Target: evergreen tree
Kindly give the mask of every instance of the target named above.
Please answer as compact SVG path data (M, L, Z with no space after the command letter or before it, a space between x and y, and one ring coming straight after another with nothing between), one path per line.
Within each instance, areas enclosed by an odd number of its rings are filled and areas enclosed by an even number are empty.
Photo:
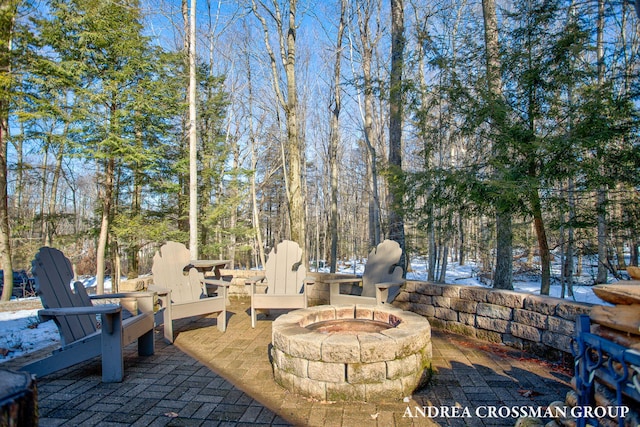
M95 160L99 167L98 182L101 194L102 205L100 209L101 220L97 251L97 282L98 294L103 292L106 250L118 197L116 184L120 168L133 164L143 164L149 160L150 152L141 139L144 126L135 122L148 113L147 103L153 100L148 93L140 96L143 91L142 82L148 79L156 57L156 52L151 48L149 39L143 36L138 2L134 0L123 2L92 0L53 0L51 4L51 20L43 23L43 34L58 57L72 66L78 76L78 85L74 90L74 107L80 110L83 116L82 131L77 137L75 149L80 155Z

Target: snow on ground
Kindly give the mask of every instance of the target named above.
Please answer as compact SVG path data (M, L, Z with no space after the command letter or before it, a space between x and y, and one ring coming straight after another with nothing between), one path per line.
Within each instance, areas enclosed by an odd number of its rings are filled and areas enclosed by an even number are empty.
M450 263L447 268L446 283L451 284L490 287L489 285L482 283L478 277L479 268L475 263L471 262L462 266L457 263ZM577 280L573 287L574 292L574 296L568 296L566 292L564 298L573 301L604 305L608 304L603 301L594 294L591 286L586 284L592 276L592 272L588 269L583 271L583 276ZM540 275L519 275L515 274L513 283L515 291L540 295ZM426 263L422 260L412 260L412 271L407 274L407 279L427 281L427 268ZM561 297L561 285L558 283L552 283L549 295L555 297ZM552 276L559 277L559 271L553 271Z
M57 327L53 321L48 321L43 323L39 323L38 318L37 309L21 310L0 312L0 368L2 362L19 356L33 352L59 342L60 338Z
M59 342L59 334L53 320L38 324L37 309L29 310L10 311L0 312L0 368L3 362L19 356L33 352ZM459 285L488 286L481 282L478 276L479 269L473 262L460 267L457 263L450 263L447 268L446 283ZM515 275L514 280L514 287L517 291L535 294L540 294L540 276ZM565 297L570 300L598 304L606 304L595 296L590 286L586 285L574 285L574 297ZM407 274L407 278L413 280L427 280L427 274L426 261L416 257L412 262L412 271ZM362 274L365 266L359 262L344 265L338 270L342 273ZM585 268L579 283L592 283L593 272ZM559 297L561 290L559 285L552 284L550 296ZM88 289L95 286L95 278L84 278L83 282ZM111 290L111 280L105 280L105 290ZM560 273L556 270L552 274L557 277Z

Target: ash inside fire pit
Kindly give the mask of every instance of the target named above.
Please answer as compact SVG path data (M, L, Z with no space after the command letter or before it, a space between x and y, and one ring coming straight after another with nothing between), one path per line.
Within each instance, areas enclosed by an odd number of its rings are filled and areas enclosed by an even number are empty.
M391 324L379 321L360 319L342 319L338 320L332 320L322 321L306 326L308 329L324 333L355 334L366 332L371 333L376 333L393 327Z

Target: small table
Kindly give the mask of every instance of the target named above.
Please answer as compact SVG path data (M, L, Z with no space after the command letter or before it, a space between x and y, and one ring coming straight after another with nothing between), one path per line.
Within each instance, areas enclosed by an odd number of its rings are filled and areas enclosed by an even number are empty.
M196 268L200 272L204 274L208 272L213 272L215 279L221 279L221 274L220 270L226 266L231 260L191 260L187 266L185 266L185 271L191 268Z

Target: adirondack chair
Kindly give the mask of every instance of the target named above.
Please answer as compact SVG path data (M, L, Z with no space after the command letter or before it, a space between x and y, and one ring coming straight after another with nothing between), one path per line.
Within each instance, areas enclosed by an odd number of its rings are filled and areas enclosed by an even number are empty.
M157 293L163 309L164 338L170 343L174 342L173 329L173 320L218 312L217 321L217 328L224 333L226 329L226 307L228 282L216 279L207 279L193 267L189 250L181 243L168 241L154 256L152 270L154 285L148 288ZM217 290L217 296L207 296Z
M70 286L74 276L70 261L58 249L44 247L39 250L32 264L36 291L40 297L44 309L38 312L41 321L53 319L59 329L62 346L46 358L24 366L20 369L40 377L102 355L102 382L122 382L124 372L123 347L137 340L139 356L148 356L154 354L154 318L153 311L154 297L153 293L108 294L90 297L80 282L73 283L74 292ZM92 299L121 298L121 304L112 304L92 305ZM123 306L134 311L133 315L123 320ZM100 315L101 328L97 327L96 315Z
M297 243L290 241L281 241L269 254L265 267L265 275L253 278L244 283L249 286L251 298L251 313L252 327L255 328L257 316L256 310L271 309L290 309L307 307L307 296L306 287L313 284L313 280L306 277L306 268L302 263L302 251ZM266 283L266 293L258 292L258 283Z
M398 294L401 286L404 282L403 277L403 268L398 264L402 254L402 250L397 242L390 240L385 240L370 252L362 278L348 278L328 280L330 288L330 304L364 304L379 305L391 302ZM344 294L340 293L340 284L356 284L362 287L361 295Z

